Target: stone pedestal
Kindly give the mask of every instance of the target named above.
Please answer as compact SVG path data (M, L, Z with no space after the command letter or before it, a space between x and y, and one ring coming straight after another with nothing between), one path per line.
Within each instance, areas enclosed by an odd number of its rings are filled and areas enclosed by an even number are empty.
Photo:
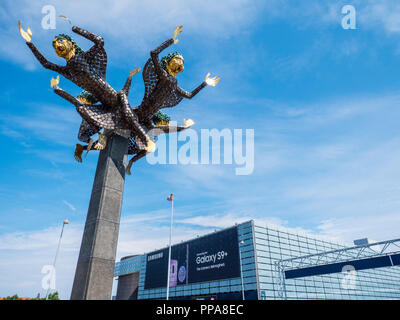
M88 211L71 295L71 300L111 300L114 266L117 246L125 176L125 171L126 157L128 146L128 139L117 135L111 135L108 139L106 148L100 152Z

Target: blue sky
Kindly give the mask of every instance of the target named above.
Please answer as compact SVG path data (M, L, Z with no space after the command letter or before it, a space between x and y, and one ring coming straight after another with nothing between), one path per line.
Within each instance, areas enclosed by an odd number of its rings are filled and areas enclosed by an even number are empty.
M121 88L130 70L145 63L151 50L169 38L177 25L184 25L179 44L165 52L179 50L185 58L185 72L177 77L181 86L189 91L200 83L208 72L222 77L218 87L207 87L195 98L167 111L172 119L193 118L196 123L193 129L212 128L255 129L255 167L252 175L236 176L232 165L151 165L144 160L134 165L134 174L126 178L117 258L130 254L143 253L167 245L169 233L169 204L165 199L172 191L176 196L174 242L183 240L253 218L267 223L348 243L363 236L377 241L399 237L400 217L400 126L400 80L396 71L400 69L400 5L390 1L282 1L233 0L228 2L170 0L166 8L165 1L103 1L100 6L97 1L18 1L2 0L0 4L0 69L3 76L0 80L0 142L3 148L0 168L0 297L17 293L23 296L36 296L41 290L42 266L52 264L63 219L69 219L57 264L57 286L62 298L69 298L98 155L93 151L81 165L73 159L80 119L73 106L54 94L48 84L55 73L41 68L18 34L17 24L19 19L33 30L33 41L49 60L62 64L51 48L51 41L57 33L71 33L69 24L58 18L55 31L41 29L42 7L49 4L55 6L58 15L67 15L73 23L103 36L108 56L107 81L115 88ZM341 8L347 4L353 4L357 13L357 30L343 30ZM129 97L132 106L140 103L144 90L142 78L137 75ZM60 86L74 95L81 91L62 77ZM78 36L73 38L86 50L91 44Z

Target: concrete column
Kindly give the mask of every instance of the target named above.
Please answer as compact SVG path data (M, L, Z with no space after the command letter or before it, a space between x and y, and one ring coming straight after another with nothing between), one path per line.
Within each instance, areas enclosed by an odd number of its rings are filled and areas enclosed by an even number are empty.
M112 292L113 276L116 253L118 238L125 174L126 155L128 148L128 139L117 135L108 136L107 147L100 152L87 216L71 295L71 300L110 300Z

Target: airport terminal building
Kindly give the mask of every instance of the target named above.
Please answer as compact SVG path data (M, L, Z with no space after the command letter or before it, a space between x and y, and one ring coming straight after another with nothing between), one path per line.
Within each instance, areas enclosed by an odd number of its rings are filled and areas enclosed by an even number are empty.
M284 229L273 227L253 220L178 244L172 246L169 275L169 299L239 300L243 299L250 300L305 299L400 299L400 239L371 244L365 242L352 247ZM123 258L115 266L114 276L118 278L116 300L143 299L165 299L167 294L168 261L169 247L145 254Z

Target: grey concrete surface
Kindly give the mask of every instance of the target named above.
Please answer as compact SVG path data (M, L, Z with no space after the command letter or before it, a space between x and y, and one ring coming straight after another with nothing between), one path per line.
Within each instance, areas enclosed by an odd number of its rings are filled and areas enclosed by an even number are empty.
M112 291L113 276L118 237L124 185L125 175L126 155L128 147L128 140L120 136L114 135L109 137L106 148L100 152L91 197L81 245L71 296L71 300L110 300Z

